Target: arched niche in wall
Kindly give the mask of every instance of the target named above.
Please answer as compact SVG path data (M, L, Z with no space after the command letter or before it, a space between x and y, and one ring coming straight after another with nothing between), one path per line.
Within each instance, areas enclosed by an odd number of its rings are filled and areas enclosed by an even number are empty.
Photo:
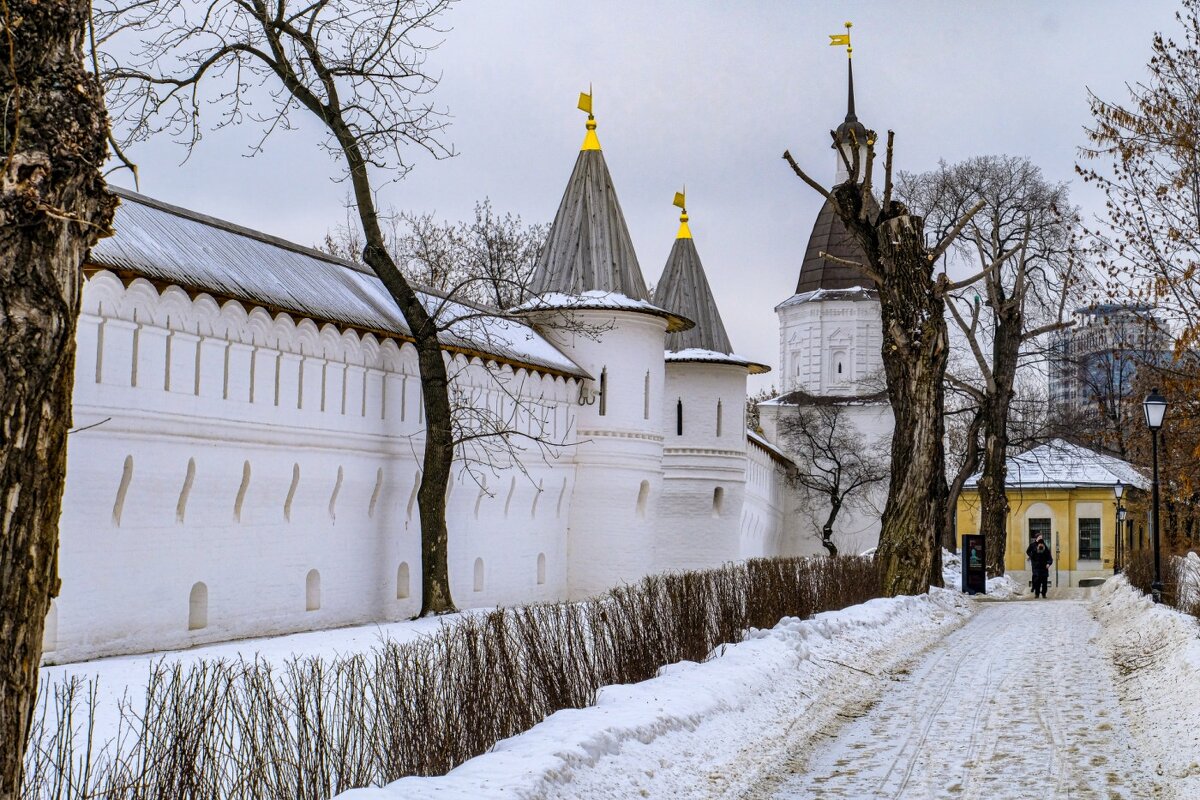
M712 510L711 516L714 518L719 518L723 510L724 492L724 487L715 487L713 491Z
M199 630L205 628L208 623L208 589L205 583L197 582L192 587L189 594L189 607L188 630Z
M473 576L473 591L478 592L483 592L485 585L485 570L483 558L476 558L474 563Z
M644 480L640 482L636 506L636 512L639 517L645 517L647 509L650 490L650 484L648 480Z
M306 600L306 611L316 611L320 609L321 605L321 578L318 570L312 569L307 573L305 582Z
M538 585L543 585L546 581L546 557L544 553L539 553L536 564L536 581Z
M410 569L407 562L402 562L399 566L397 572L397 578L396 599L408 599L410 595Z

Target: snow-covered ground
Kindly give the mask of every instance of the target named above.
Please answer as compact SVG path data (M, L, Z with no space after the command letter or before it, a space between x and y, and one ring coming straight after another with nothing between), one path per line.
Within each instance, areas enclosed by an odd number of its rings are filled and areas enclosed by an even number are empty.
M1019 597L1027 593L1027 587L1014 581L1009 575L986 579L986 596L996 599L1009 599ZM961 559L960 555L951 553L943 548L942 554L943 572L943 581L946 588L961 590L962 586Z
M391 800L395 798L854 797L937 798L1143 798L1185 800L1200 797L1200 630L1197 620L1147 600L1119 577L1090 592L1093 599L979 603L953 590L933 590L926 596L878 600L806 621L787 619L771 630L757 631L702 664L686 662L664 668L657 678L635 685L605 687L592 708L562 711L440 778L407 778L385 787L351 790L341 800ZM57 682L72 676L99 681L100 733L115 723L116 701L123 694L138 697L153 662L260 657L279 664L297 656L361 653L386 638L402 642L436 631L444 620L424 620L236 642L164 654L109 659L43 668L42 676ZM957 586L957 567L947 553L946 583Z
M941 639L968 619L975 604L958 592L935 589L925 596L875 600L842 611L822 613L807 621L788 618L770 630L752 631L744 642L725 647L722 654L702 664L687 662L664 668L657 678L634 685L606 687L592 708L560 711L525 733L501 742L491 751L438 778L406 778L382 788L358 789L340 795L341 800L394 800L398 798L598 798L739 796L753 787L791 751L834 723L842 710L878 693L892 681L888 669Z

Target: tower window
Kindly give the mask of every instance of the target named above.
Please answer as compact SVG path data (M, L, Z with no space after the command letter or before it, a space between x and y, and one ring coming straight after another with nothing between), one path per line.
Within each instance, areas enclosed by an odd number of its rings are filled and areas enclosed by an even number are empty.
M606 415L607 383L607 370L605 366L602 370L600 378L599 403L599 415L602 416Z
M722 435L722 423L723 409L722 400L718 399L716 414L716 436L719 437Z
M647 369L644 379L644 419L648 420L650 415L650 373Z
M677 435L683 435L683 407L681 397L677 402Z

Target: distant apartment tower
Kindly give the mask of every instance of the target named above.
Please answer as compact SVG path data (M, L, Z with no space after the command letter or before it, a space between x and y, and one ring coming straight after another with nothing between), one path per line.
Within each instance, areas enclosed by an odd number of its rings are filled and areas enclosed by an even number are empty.
M1053 342L1049 375L1049 400L1051 413L1060 418L1105 408L1131 394L1138 367L1148 363L1160 363L1170 350L1170 338L1155 317L1151 306L1142 304L1102 304L1075 309L1075 325L1059 334Z

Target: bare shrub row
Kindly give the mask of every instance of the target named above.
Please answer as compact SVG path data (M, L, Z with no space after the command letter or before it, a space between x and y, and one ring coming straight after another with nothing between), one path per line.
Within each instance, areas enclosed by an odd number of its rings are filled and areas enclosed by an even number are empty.
M1200 575L1194 574L1194 568L1187 563L1186 554L1179 555L1163 553L1161 560L1161 568L1163 587L1162 599L1163 603L1200 619L1200 585L1196 585ZM1132 554L1122 570L1130 584L1147 595L1151 594L1154 577L1154 563L1152 550L1144 549Z
M97 687L79 682L44 686L27 765L24 800L140 799L145 798L322 800L348 788L383 784L406 775L439 775L561 709L588 706L602 686L646 680L668 663L706 659L720 644L739 641L749 627L771 627L784 617L842 608L878 596L875 573L869 558L760 559L709 571L661 574L584 602L538 605L464 615L428 637L400 644L386 640L368 652L336 658L297 657L280 666L260 660L202 661L185 665L160 661L152 668L144 696L124 699L116 729L97 733Z

